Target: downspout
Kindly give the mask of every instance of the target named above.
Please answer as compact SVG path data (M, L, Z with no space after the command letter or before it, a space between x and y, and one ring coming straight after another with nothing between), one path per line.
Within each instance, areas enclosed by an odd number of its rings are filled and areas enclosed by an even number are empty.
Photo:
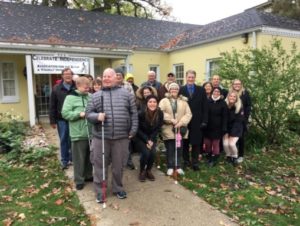
M125 59L125 61L126 73L127 73L131 72L128 70L130 69L129 66L129 55L127 55Z

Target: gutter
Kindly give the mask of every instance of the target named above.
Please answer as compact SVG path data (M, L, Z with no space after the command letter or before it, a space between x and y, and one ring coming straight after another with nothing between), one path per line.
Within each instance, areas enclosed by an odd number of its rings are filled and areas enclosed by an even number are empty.
M16 43L10 42L0 42L0 47L1 53L27 54L56 54L60 53L69 54L73 56L80 56L84 55L88 57L109 58L125 58L129 55L133 55L133 51L131 50L118 49L118 48L108 50L106 49L88 47L72 46L59 45L37 44Z

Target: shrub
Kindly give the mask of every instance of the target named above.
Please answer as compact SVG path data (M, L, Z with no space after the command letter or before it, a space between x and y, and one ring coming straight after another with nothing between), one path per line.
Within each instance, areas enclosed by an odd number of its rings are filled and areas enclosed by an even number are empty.
M25 124L22 122L20 122L21 118L20 116L15 116L17 115L12 114L12 112L7 112L5 113L0 113L0 153L3 152L8 152L13 151L20 152L21 150L22 141L25 135Z
M238 78L243 81L245 87L249 90L252 100L252 110L251 115L252 121L252 125L257 133L264 139L264 143L268 145L280 144L285 141L289 134L288 130L290 114L297 106L297 101L299 101L300 93L299 85L300 83L300 54L295 44L292 45L292 50L289 52L283 48L281 41L274 39L269 46L265 46L260 49L248 49L241 51L234 50L231 52L222 53L222 57L220 64L219 72L224 79L228 81Z

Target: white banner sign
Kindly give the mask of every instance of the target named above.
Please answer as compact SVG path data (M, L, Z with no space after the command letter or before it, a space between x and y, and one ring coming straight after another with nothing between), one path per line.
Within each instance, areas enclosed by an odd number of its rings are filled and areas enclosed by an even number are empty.
M64 68L70 68L74 73L75 74L89 74L89 58L83 57L68 57L62 56L40 55L34 55L32 59L33 59L33 63L34 73L37 74L61 74L61 73Z

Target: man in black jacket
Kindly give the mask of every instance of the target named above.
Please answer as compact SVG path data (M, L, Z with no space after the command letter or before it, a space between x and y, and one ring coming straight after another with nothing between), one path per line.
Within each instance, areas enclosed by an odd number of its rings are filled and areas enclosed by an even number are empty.
M67 169L70 161L72 161L71 156L70 150L71 144L69 133L69 128L68 121L64 120L61 113L64 101L67 95L71 94L75 89L75 85L72 79L74 74L70 68L65 68L62 72L62 78L61 82L54 86L51 95L50 99L50 103L49 114L51 127L55 129L57 128L60 140L61 161L62 169Z
M188 139L183 141L183 151L184 167L190 166L191 164L194 171L199 171L199 161L198 159L202 144L203 134L202 130L206 127L208 120L208 106L206 94L204 88L196 85L195 83L196 73L194 70L188 70L186 73L186 85L182 86L179 93L180 94L188 98L188 103L192 113L192 118L188 126L189 134ZM189 149L190 144L192 147L192 163L190 162Z

